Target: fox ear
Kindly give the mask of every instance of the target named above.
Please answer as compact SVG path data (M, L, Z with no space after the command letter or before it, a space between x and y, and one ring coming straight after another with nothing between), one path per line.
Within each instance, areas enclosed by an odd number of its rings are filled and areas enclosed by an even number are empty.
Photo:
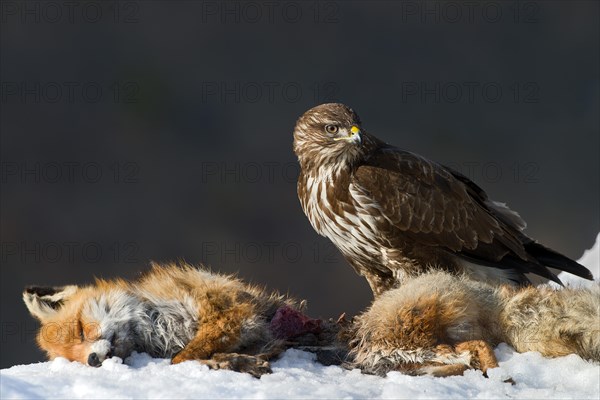
M54 287L38 287L32 286L25 289L23 293L23 299L27 307L31 314L42 322L55 315L69 297L74 294L78 287L75 285L68 285L70 286Z

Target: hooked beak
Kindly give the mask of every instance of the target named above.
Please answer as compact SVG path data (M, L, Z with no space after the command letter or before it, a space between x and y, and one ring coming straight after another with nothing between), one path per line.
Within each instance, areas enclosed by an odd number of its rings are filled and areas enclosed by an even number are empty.
M360 133L361 133L360 129L356 126L352 126L347 136L338 137L334 138L335 141L344 140L350 142L359 143L360 145L361 141L361 137Z

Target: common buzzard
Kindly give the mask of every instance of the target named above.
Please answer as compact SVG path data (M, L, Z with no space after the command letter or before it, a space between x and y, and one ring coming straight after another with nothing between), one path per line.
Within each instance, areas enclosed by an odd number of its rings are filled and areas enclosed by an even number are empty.
M439 268L470 275L475 279L496 283L529 284L527 274L534 274L559 283L559 279L548 267L565 271L589 279L593 277L585 267L531 239L522 232L526 225L519 215L503 204L491 200L481 188L459 172L413 153L388 145L362 129L358 115L344 104L322 104L311 109L298 119L294 132L294 149L301 167L298 184L298 194L303 209L315 230L332 241L359 274L366 277L375 295L400 285L406 277L417 275L430 268Z

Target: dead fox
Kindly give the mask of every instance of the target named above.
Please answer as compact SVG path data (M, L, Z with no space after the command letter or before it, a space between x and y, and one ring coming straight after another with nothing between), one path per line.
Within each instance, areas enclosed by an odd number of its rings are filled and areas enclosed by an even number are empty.
M355 364L366 372L382 375L392 370L418 375L427 374L442 376L461 374L468 368L478 368L484 372L498 365L491 346L505 341L519 352L536 351L549 358L575 353L586 359L600 361L600 287L597 283L590 289L565 288L556 290L548 286L518 288L506 286L495 286L442 272L429 272L405 282L400 288L387 291L378 297L367 311L356 318L351 334L351 351Z
M62 357L92 366L100 366L105 359L114 356L124 359L134 351L145 352L154 357L172 358L173 364L196 359L214 369L222 368L251 373L255 376L270 372L268 360L284 350L289 340L303 334L320 334L320 320L312 320L301 314L298 301L246 284L230 276L221 275L187 265L153 265L150 271L133 283L118 279L109 281L101 280L90 286L30 287L23 292L24 302L33 316L40 320L41 326L36 341L49 358Z

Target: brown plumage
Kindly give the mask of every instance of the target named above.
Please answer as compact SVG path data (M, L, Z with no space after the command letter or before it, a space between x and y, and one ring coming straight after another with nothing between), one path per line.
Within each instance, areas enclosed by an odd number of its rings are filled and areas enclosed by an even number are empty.
M465 273L476 279L498 283L530 283L525 274L531 273L561 283L549 267L566 271L588 279L593 278L586 268L564 256L539 244L524 234L525 222L503 204L492 201L480 187L458 172L417 155L386 144L363 130L357 114L347 106L333 103L320 105L306 112L297 122L294 132L294 149L301 167L298 185L298 194L304 211L316 231L332 240L358 274L366 277L375 295L400 284L406 277L420 274L429 266Z

